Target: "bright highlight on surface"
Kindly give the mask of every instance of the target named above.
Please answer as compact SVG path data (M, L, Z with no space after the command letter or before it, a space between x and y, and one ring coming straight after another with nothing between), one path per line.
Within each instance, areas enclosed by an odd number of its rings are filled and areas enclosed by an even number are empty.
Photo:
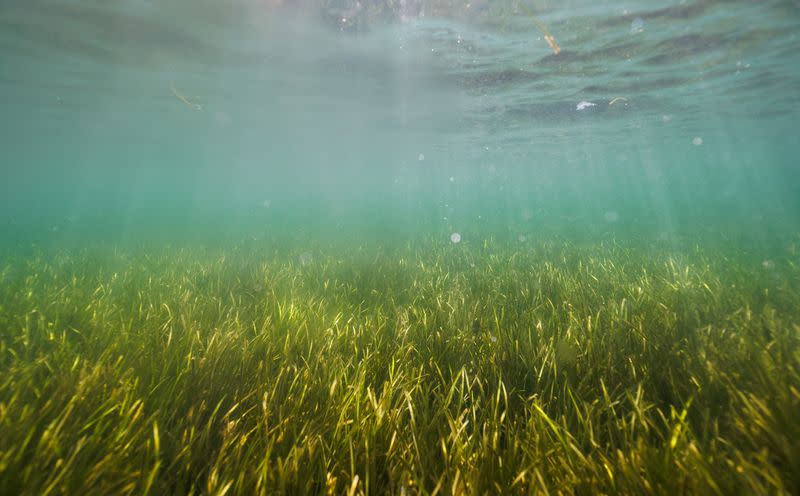
M640 33L644 31L645 22L644 21L641 17L637 17L632 21L630 29L631 33L632 34L636 34Z

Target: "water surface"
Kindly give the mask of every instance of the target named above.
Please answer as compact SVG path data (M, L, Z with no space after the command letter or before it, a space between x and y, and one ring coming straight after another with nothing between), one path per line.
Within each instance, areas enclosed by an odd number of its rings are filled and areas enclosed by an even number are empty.
M280 6L243 0L221 6L211 2L102 2L8 1L0 9L0 92L3 177L0 222L7 239L85 239L89 234L124 242L147 233L225 233L235 238L302 231L323 237L342 232L413 237L423 233L526 233L566 232L589 237L612 235L674 240L708 233L773 241L797 229L799 213L796 128L800 81L797 6L790 2L602 2L463 4L455 8L432 3L385 11L372 4L360 10L347 3ZM544 38L546 29L561 50L557 55Z

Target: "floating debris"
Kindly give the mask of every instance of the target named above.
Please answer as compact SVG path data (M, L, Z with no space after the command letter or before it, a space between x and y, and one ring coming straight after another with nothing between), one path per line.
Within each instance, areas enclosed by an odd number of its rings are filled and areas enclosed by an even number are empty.
M519 9L526 15L531 19L534 24L541 33L555 55L558 55L561 51L561 49L557 43L553 35L549 31L544 24L539 21L533 13L522 5L519 5Z
M460 233L456 232L454 232L450 235L450 239L453 244L457 244L460 243L462 238L461 237Z
M200 104L192 102L181 92L172 84L171 87L172 93L180 100L185 104L191 108L197 111L201 111L202 107Z
M543 35L546 41L553 51L555 55L559 54L561 50L559 46L557 44L554 37L551 34L547 33Z
M620 102L626 102L628 101L627 98L623 97L614 97L608 104L609 106L613 106L615 103Z
M703 144L703 139L700 137L696 137L692 140L692 144L696 146L699 146Z
M591 107L595 107L596 105L595 103L587 101L582 101L577 104L576 109L576 110L581 111Z

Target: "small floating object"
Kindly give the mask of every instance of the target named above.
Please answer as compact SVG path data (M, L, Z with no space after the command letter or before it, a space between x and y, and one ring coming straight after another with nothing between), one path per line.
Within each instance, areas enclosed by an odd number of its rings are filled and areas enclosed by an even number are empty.
M626 102L628 101L627 98L623 97L615 97L611 101L610 100L608 105L611 106L618 102Z
M543 35L545 40L553 51L554 55L558 55L561 51L561 49L558 45L555 39L551 34L547 33Z
M185 104L191 108L197 111L201 111L202 107L200 104L192 102L181 92L172 84L171 87L172 93L180 100Z
M460 233L456 232L454 232L450 235L450 239L453 244L457 244L461 242L461 237Z
M581 111L591 107L595 107L596 105L595 103L587 101L582 101L577 104L576 109L576 110Z
M554 55L559 55L561 50L554 37L543 23L539 21L537 17L528 9L523 5L518 5L517 7L522 13L527 15L543 36L544 39L552 50Z

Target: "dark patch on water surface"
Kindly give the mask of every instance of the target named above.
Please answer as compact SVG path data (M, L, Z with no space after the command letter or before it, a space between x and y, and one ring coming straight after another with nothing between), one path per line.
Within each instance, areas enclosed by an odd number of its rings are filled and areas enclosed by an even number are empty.
M0 30L12 40L9 44L21 46L30 54L35 56L42 52L48 51L54 48L68 54L78 54L90 59L101 60L112 60L112 51L106 47L81 38L77 32L72 33L65 29L55 30L26 23L13 23L6 20L0 23ZM11 49L16 53L16 49Z
M622 43L608 45L593 51L589 53L589 59L608 57L628 57L632 51L638 51L642 46L640 42L624 42Z
M690 19L702 15L709 7L710 2L699 2L697 3L677 5L654 10L630 13L610 18L598 23L599 27L615 27L623 25L630 25L636 18L640 18L646 21L655 20L661 20Z
M770 70L766 70L750 75L745 72L738 73L741 76L746 76L740 81L733 84L731 88L726 91L729 93L736 93L756 90L775 89L784 89L789 90L797 87L798 79L790 77L784 74L780 74Z
M0 29L5 33L13 33L16 38L32 42L45 43L43 47L49 50L56 48L69 54L79 55L99 61L112 61L119 58L118 50L137 50L133 58L147 57L153 53L167 52L176 53L182 57L196 59L215 54L213 46L176 28L176 24L169 24L135 15L127 15L111 10L107 11L94 7L54 2L45 3L28 2L23 9L8 8L0 22ZM58 19L57 29L53 29L54 24L49 19Z
M538 64L546 65L551 64L562 64L582 61L588 56L579 52L568 50L563 50L558 54L550 54L541 58L538 62Z
M454 76L454 80L458 86L469 89L490 87L502 85L538 81L547 77L542 74L519 69L508 69L506 70L492 71L469 74L461 74Z
M657 65L672 64L680 62L684 62L687 57L714 50L722 46L727 42L726 37L720 34L704 34L692 33L660 41L655 47L655 50L658 54L645 60L644 63L648 65Z
M655 80L644 80L626 79L624 83L612 85L590 85L583 88L583 91L589 93L603 93L611 95L624 95L644 91L665 89L673 87L679 87L691 81L692 79L675 77L668 77Z
M565 50L558 54L550 54L541 58L537 63L541 65L551 65L590 62L606 62L612 59L628 58L635 52L641 50L641 43L624 41L620 43L613 43L594 50L583 52L572 50Z

